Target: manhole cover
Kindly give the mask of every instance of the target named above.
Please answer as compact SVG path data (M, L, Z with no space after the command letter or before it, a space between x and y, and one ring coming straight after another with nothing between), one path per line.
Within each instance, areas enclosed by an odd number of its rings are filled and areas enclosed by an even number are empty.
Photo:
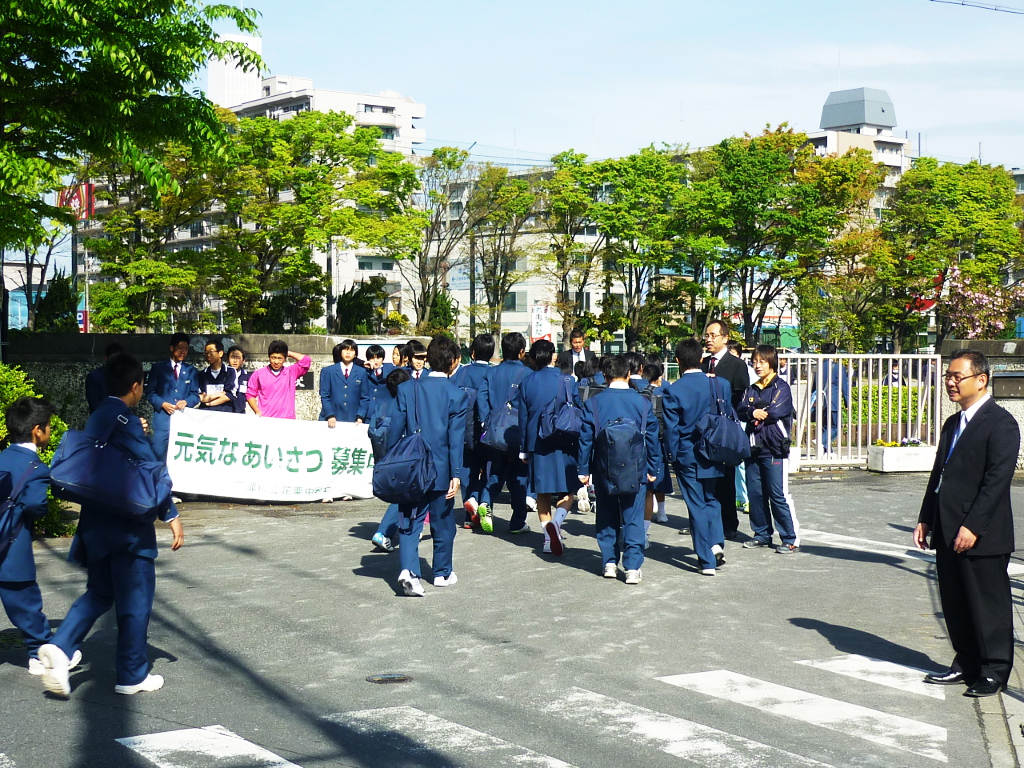
M393 673L373 675L366 678L367 682L384 685L388 684L405 683L414 680L411 676Z
M10 650L24 647L24 641L20 630L14 629L5 629L0 631L0 650Z

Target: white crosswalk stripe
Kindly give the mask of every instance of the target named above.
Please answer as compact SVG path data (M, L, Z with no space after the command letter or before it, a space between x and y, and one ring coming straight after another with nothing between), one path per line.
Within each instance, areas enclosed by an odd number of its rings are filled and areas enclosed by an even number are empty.
M8 757L4 754L0 752L0 768L16 768L15 763Z
M779 716L818 726L943 762L948 762L944 750L947 739L946 729L921 722L761 680L725 670L714 670L709 672L658 677L658 680L689 690L757 709Z
M300 767L218 725L208 727L185 729L134 737L117 739L117 741L151 761L159 768L208 768L215 765L228 765L238 768L249 766L253 768L298 768Z
M464 766L467 757L482 768L574 768L570 764L554 758L505 741L468 727L431 715L409 705L333 714L323 719L343 725L363 734L382 734L385 741L387 732L396 732L418 744L417 752L431 751L452 759L454 765ZM403 748L398 741L392 741L393 747Z
M821 767L826 764L688 720L627 703L580 688L572 688L564 695L540 706L544 711L583 726L596 727L614 736L628 739L638 744L652 746L668 754L693 761L704 768L752 768L756 766Z
M922 680L928 671L860 655L852 654L838 656L827 659L795 661L795 663L832 672L837 674L912 693L938 699L946 699L943 687L926 683Z

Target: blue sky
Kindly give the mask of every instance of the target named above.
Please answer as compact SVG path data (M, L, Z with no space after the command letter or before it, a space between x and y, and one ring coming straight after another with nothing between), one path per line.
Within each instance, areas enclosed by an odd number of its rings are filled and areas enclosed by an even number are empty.
M919 132L924 154L961 163L982 154L983 161L1024 168L1024 16L918 0L857 0L816 2L725 0L718 2L635 0L631 2L525 0L515 3L443 2L428 4L407 1L348 3L324 0L246 0L259 14L264 56L271 73L314 78L316 87L366 92L397 91L426 105L427 150L443 144L477 145L473 153L522 162L572 148L600 158L627 154L651 143L680 143L701 146L785 121L801 130L817 130L822 106L829 91L864 86L887 90L895 105L899 136L908 131L916 146ZM1024 8L1024 0L1004 0L1003 5Z

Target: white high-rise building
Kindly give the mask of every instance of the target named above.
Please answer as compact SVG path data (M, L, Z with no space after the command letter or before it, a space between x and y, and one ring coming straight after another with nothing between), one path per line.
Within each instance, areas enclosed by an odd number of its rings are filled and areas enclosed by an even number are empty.
M245 71L232 60L217 59L209 62L207 66L208 82L206 95L213 103L226 108L259 98L262 76L259 70ZM258 37L226 34L221 36L221 40L242 43L256 53L262 56L262 39Z

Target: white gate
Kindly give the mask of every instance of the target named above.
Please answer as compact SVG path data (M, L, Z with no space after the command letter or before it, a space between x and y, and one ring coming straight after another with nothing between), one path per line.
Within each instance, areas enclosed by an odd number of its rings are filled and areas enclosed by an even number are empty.
M915 439L926 445L937 445L940 427L942 386L941 357L937 355L827 354L780 354L780 370L784 359L788 365L784 375L792 387L796 417L793 430L793 445L798 453L800 466L850 466L867 464L867 447L879 440L889 443Z

